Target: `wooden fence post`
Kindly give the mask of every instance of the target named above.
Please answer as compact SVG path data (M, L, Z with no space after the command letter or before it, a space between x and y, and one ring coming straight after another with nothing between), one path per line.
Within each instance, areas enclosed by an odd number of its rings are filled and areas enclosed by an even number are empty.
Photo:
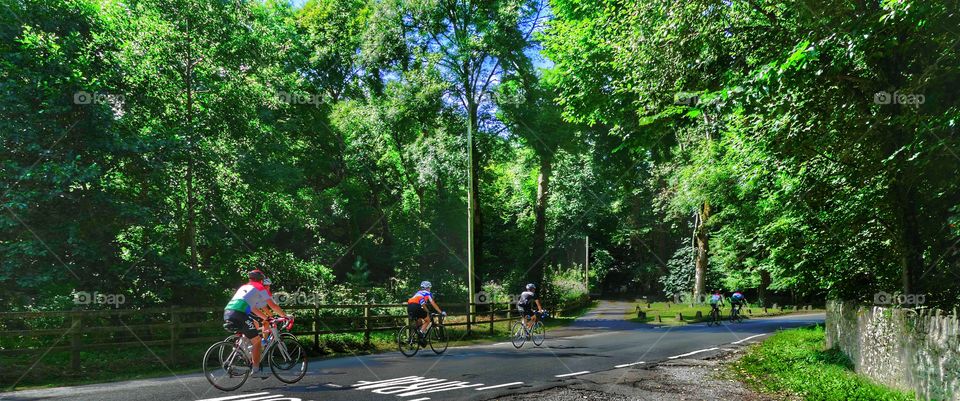
M371 330L369 322L370 314L370 307L368 301L368 305L364 307L364 342L365 346L370 346L370 340Z
M490 307L490 321L489 334L492 335L494 334L494 330L495 310L495 303L490 302L492 303L489 303Z
M512 318L512 312L511 305L510 301L507 301L506 306L506 315L508 320ZM508 324L509 326L509 321Z
M74 373L79 373L81 368L80 353L80 349L82 338L82 316L78 308L75 308L72 317L72 321L70 330L71 334L71 339L70 343L71 347L71 367Z
M471 326L472 324L471 319L472 317L470 312L471 306L474 304L471 302L466 304L466 327L467 335L468 337L471 333Z
M314 334L314 348L316 352L320 353L318 323L320 318L318 305L314 302L314 314L312 324L312 330Z
M179 354L176 352L178 340L178 336L179 316L172 305L169 312L170 316L170 340L169 359L171 364L175 363L176 359L175 355Z

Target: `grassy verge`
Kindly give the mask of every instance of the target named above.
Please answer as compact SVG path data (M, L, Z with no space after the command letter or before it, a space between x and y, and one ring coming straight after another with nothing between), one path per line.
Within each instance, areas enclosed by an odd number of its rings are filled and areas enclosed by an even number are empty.
M855 373L848 358L836 349L824 350L824 330L822 325L810 328L791 329L779 332L759 345L754 346L733 365L735 378L762 392L782 395L789 394L808 400L914 400L914 395L890 389L872 382L868 379Z
M644 302L636 304L635 309L627 313L627 319L634 322L668 325L680 325L708 321L711 308L709 305L691 305L662 302L656 302L649 304ZM767 317L798 313L804 313L823 312L823 309L813 309L809 310L788 308L782 309L768 308L765 313L763 308L756 305L751 305L743 308L741 312L745 319L753 317ZM721 318L728 320L731 306L727 305L721 309ZM637 307L647 315L643 318L637 317L636 309ZM697 312L701 312L701 317L697 318ZM682 321L678 318L682 314Z
M66 352L50 352L38 360L36 356L28 355L0 358L0 383L4 383L0 391L17 390L161 377L177 374L197 373L204 353L211 344L191 344L177 348L177 358L170 360L169 355L170 346L128 347L112 350L81 352L81 372L75 372L70 369L70 354ZM300 336L299 340L307 349L311 359L339 357L397 351L392 331L371 332L370 344L365 344L362 333L321 335L318 347L314 346L314 336ZM510 321L496 322L491 333L489 323L484 323L481 319L472 329L468 336L465 326L448 327L451 347L505 341L509 340ZM566 326L591 307L587 306L579 309L567 311L561 317L551 317L546 324L548 328Z

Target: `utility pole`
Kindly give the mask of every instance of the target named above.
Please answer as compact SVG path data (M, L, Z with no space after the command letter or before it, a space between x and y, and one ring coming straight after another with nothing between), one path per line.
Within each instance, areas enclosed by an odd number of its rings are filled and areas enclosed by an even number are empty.
M474 280L475 272L474 259L474 220L473 222L474 206L473 181L475 178L473 175L473 151L472 124L468 119L467 130L467 152L468 180L467 187L468 191L467 204L467 259L468 281L468 303L469 307L468 322L468 328L470 320L476 314L476 308L474 302L475 293Z
M585 236L585 264L584 262L585 270L584 282L588 297L589 295L589 236Z

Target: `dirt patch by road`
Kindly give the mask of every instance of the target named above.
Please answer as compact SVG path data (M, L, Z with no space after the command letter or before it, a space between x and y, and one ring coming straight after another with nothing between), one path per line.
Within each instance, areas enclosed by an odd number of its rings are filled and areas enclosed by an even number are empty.
M581 376L555 388L538 392L519 394L499 399L506 400L576 401L589 400L617 401L656 400L678 401L695 400L721 400L770 401L786 399L782 394L772 397L754 392L739 382L732 379L727 371L729 363L739 358L745 348L736 348L723 353L713 358L704 360L690 359L680 359L649 366L641 365L629 368L618 369Z

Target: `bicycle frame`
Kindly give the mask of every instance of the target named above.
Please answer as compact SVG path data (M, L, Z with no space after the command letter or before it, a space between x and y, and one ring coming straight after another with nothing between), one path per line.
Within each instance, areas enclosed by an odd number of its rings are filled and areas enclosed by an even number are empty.
M274 321L269 321L268 337L268 341L266 345L262 347L257 365L260 367L267 355L267 350L274 346L279 346L282 353L285 358L290 358L289 352L283 342L279 340L281 334ZM245 347L240 344L245 341L250 342L251 340L239 333L235 336L239 337L235 341L234 353L230 357L230 363L238 348L246 356L248 360L253 360L252 353Z

